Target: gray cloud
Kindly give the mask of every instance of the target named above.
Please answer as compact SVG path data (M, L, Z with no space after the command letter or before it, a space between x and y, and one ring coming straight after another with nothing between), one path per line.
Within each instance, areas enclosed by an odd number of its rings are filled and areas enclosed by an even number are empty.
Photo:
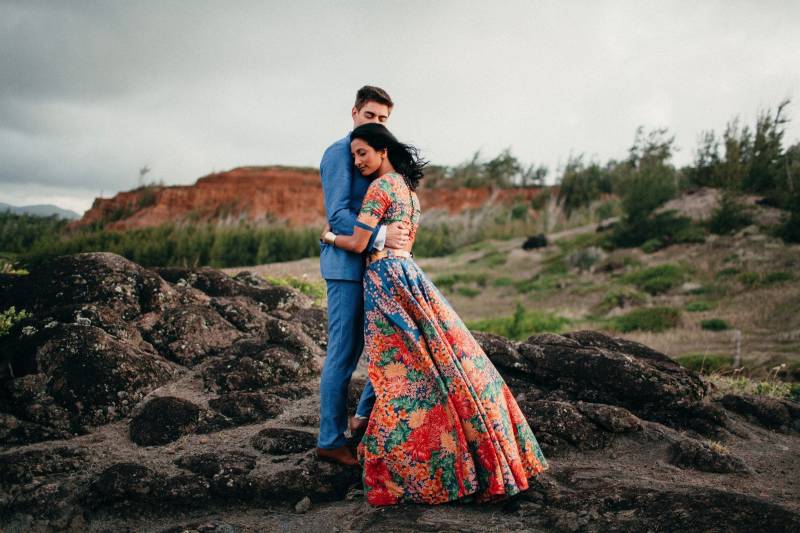
M147 163L167 183L189 183L208 172L252 164L316 165L325 146L349 129L349 110L356 87L368 82L386 87L397 103L391 126L398 136L418 144L435 163L456 164L478 149L490 156L509 146L521 159L557 167L571 153L584 152L601 160L624 156L637 126L666 126L677 135L679 164L688 162L701 129L721 129L735 113L752 123L758 110L793 97L792 116L800 105L799 31L800 5L796 2L505 2L498 5L481 2L72 2L0 2L0 201L12 203L58 198L62 205L82 212L101 191L107 196L136 185L137 169ZM788 142L800 138L800 123L789 124Z

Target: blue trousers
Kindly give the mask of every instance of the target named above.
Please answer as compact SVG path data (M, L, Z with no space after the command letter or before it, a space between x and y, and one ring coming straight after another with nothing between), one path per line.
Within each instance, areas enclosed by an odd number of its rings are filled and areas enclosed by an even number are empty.
M326 280L328 295L328 338L327 355L323 366L320 383L320 430L317 444L321 448L331 449L345 445L347 441L344 434L347 427L347 392L350 381L364 347L364 319L363 286L361 281L333 280ZM375 402L375 394L371 383L368 379L366 385L361 395L356 414L368 417Z

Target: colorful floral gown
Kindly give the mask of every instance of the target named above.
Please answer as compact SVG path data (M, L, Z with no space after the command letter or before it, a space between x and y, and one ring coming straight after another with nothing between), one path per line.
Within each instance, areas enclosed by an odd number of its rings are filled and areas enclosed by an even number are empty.
M363 479L368 503L378 506L394 504L403 501L436 504L472 495L480 502L512 495L528 488L528 479L549 467L535 437L505 382L449 303L412 258L387 257L368 263L364 278L366 351L368 355L368 370L377 398L366 432L358 447L358 456L363 465ZM388 173L370 183L356 225L370 230L379 224L405 220L411 222L410 238L413 244L420 218L418 199L398 173Z

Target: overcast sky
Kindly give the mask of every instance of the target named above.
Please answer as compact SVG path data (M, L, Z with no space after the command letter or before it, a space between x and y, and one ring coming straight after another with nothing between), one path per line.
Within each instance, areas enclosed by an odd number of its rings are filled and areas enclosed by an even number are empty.
M478 150L490 158L508 146L523 162L549 165L552 179L571 152L602 160L624 157L637 127L668 127L676 136L678 165L689 162L702 129L721 130L735 114L751 124L759 111L791 97L787 144L800 139L800 1L569 2L403 1L187 1L0 1L0 201L15 204L51 203L83 213L95 198L136 187L139 167L150 166L149 179L185 185L208 173L246 165L317 165L325 147L351 129L350 111L356 89L367 82L386 88L397 103L389 125L400 139L418 145L435 164L458 164Z

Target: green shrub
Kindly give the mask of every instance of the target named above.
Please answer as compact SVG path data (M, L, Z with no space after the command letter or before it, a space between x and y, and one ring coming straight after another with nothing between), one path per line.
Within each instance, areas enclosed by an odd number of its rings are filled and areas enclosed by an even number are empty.
M492 251L478 258L474 259L469 262L473 263L488 267L494 267L498 266L503 265L507 262L508 256L506 253L498 251Z
M686 311L693 312L700 312L707 311L713 308L714 306L711 302L705 301L699 300L701 301L688 302L685 306Z
M622 332L628 332L636 330L656 332L660 332L677 326L680 321L680 310L670 307L647 307L633 310L626 314L614 317L611 322L612 328Z
M633 220L624 219L616 225L608 236L608 243L613 248L630 248L640 246L649 240L658 239L666 246L681 242L695 242L691 240L682 239L694 239L697 234L697 230L693 229L693 223L691 219L679 215L674 211L664 211L666 212L655 213L645 218Z
M729 324L724 320L717 318L713 318L700 321L701 328L705 330L716 331L722 331L730 329Z
M422 226L418 229L413 246L413 251L416 257L439 257L451 254L457 250L458 246L454 233L448 224L441 223L439 224Z
M543 291L558 288L561 277L560 276L538 274L529 279L514 282L514 287L521 293L527 293L533 291Z
M674 264L663 264L642 269L631 273L623 277L624 282L632 283L642 290L653 295L664 293L679 285L684 281L686 274L686 269L680 265Z
M528 208L527 204L522 203L518 203L513 205L510 211L510 216L512 220L519 220L527 218Z
M15 308L16 307L12 306L0 313L0 336L6 335L10 330L13 324L25 318L32 316L29 312L23 309L17 312Z
M769 285L782 283L793 280L793 275L791 272L781 271L775 271L775 272L764 273L761 283L765 285Z
M708 222L708 227L711 232L717 234L731 234L752 223L752 218L747 212L736 194L726 190L722 194L719 206L714 211Z
M740 273L740 269L733 267L728 267L716 272L715 276L718 278L721 278L734 276Z
M481 287L486 287L488 277L486 273L480 272L456 272L454 273L445 274L435 277L433 281L436 286L447 291L451 291L456 284L465 284L474 283Z
M596 217L600 220L607 219L619 214L620 208L620 204L618 200L610 200L600 204L596 209Z
M715 354L691 353L676 358L676 361L683 366L697 372L708 373L731 369L733 365L733 357L729 356Z
M756 272L747 271L749 272L744 272L740 274L738 278L740 282L747 287L753 287L758 283L760 279L760 275Z
M643 304L648 300L646 295L630 287L623 287L618 289L613 289L607 292L600 304L595 307L595 311L601 314L605 314L614 309L620 307L627 307L633 305L639 305Z
M471 287L465 286L460 286L456 288L456 292L466 297L473 298L481 294L480 290Z
M524 309L519 303L513 316L491 319L472 321L467 324L468 329L497 334L514 340L523 340L536 333L549 332L559 333L570 323L570 319L541 311Z
M569 273L569 267L563 254L557 254L546 258L542 262L542 266L541 273L547 275L563 275Z
M660 239L656 238L654 239L650 239L645 242L641 247L642 251L649 254L657 251L664 248L664 243Z
M499 277L501 278L497 278L492 282L493 286L498 287L505 287L513 285L513 281L511 278L505 277Z
M673 236L675 243L703 243L706 239L705 232L702 227L694 224L692 224L678 230Z

